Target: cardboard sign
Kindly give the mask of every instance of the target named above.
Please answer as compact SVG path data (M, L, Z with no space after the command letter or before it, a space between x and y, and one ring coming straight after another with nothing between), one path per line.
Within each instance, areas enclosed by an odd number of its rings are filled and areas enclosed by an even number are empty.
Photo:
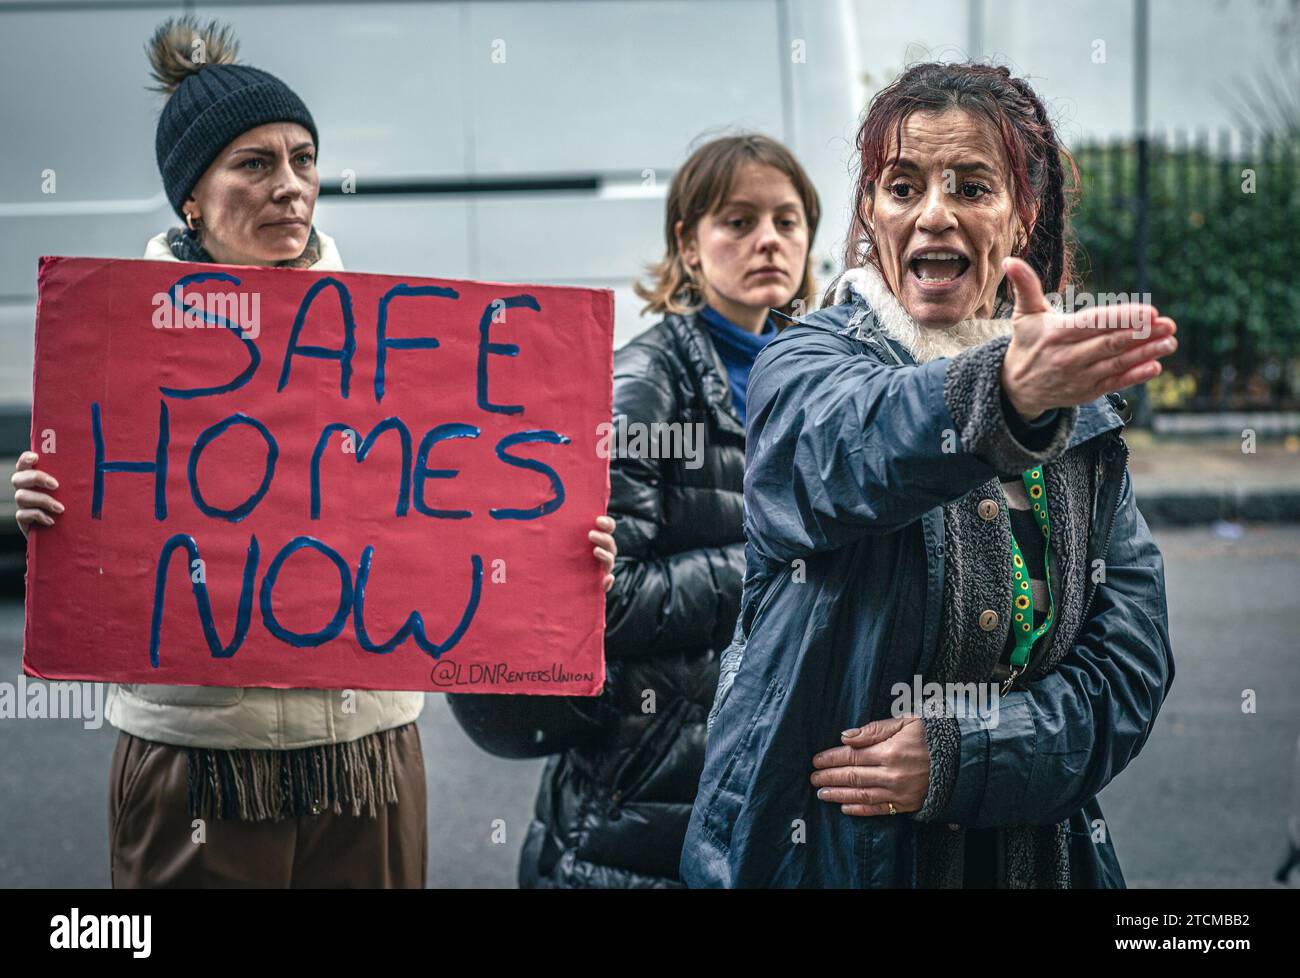
M613 302L610 291L187 263L44 258L40 265L32 442L67 511L29 534L24 671L41 678L197 685L383 689L591 695L603 685L604 576L586 536L609 502L608 460L599 445L611 413Z

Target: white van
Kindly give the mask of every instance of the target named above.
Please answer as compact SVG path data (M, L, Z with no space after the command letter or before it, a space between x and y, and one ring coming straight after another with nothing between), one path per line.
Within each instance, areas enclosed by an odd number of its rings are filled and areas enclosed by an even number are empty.
M663 251L663 199L674 171L701 139L738 126L762 131L790 145L817 185L825 210L814 253L821 283L833 273L845 229L850 145L863 100L851 3L831 0L718 0L714 2L557 0L532 2L198 4L195 14L229 21L241 43L240 59L284 78L307 102L321 132L319 226L336 238L349 270L442 277L609 287L616 291L616 342L621 344L645 326L630 282ZM157 23L190 7L107 2L94 6L52 1L0 11L0 330L0 457L14 457L28 442L37 261L42 254L138 257L149 237L179 223L163 196L153 149L160 95L150 91L144 45Z

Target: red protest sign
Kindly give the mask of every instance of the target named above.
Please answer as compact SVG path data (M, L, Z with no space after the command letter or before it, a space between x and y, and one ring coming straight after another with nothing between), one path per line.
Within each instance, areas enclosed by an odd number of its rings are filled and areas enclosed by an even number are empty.
M603 685L604 578L586 535L609 501L608 462L599 450L599 426L609 424L612 392L612 293L598 290L164 262L45 258L40 265L32 439L66 509L55 524L29 534L24 671L39 678L206 685L593 694Z

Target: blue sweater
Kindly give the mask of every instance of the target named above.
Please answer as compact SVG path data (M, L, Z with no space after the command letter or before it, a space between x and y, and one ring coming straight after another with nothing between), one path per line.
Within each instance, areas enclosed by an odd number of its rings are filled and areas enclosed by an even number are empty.
M774 318L769 315L763 333L754 334L733 323L710 306L706 305L699 310L699 317L707 328L717 351L725 366L735 411L742 424L746 421L746 393L751 369L758 354L778 333Z

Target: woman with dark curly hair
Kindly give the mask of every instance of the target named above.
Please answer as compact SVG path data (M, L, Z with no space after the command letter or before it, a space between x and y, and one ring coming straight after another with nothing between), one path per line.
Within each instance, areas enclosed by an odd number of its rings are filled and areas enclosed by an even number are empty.
M1038 887L1123 886L1122 875L1095 797L1141 750L1173 678L1162 559L1133 500L1117 390L1152 378L1175 347L1175 324L1147 303L1062 311L1044 298L1070 281L1067 169L1073 170L1038 95L1003 67L933 63L914 66L873 99L858 135L860 168L844 271L820 311L789 327L759 355L750 379L745 487L746 580L737 632L723 663L703 774L683 855L683 877L693 886Z

